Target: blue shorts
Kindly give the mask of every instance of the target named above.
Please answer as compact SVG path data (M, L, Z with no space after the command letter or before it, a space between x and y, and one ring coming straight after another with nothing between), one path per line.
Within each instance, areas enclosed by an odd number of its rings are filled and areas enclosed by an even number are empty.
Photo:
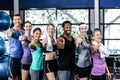
M17 58L11 57L9 55L9 57L8 61L9 59L8 64L8 77L15 78L16 76L20 76L21 74L21 58Z

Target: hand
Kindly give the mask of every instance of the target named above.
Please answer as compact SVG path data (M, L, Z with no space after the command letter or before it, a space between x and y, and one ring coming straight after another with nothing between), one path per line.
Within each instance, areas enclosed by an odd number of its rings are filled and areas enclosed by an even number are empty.
M19 40L22 41L23 40L23 36L19 36Z
M76 41L77 44L79 44L84 40L82 38L78 37Z
M43 47L45 47L48 41L48 38L47 37L42 40Z
M65 41L63 37L59 37L57 40L57 47L60 49L64 49L65 43Z
M111 75L108 71L107 76L107 80L111 80Z
M13 34L14 33L13 30L9 29L7 32L7 37L11 37Z

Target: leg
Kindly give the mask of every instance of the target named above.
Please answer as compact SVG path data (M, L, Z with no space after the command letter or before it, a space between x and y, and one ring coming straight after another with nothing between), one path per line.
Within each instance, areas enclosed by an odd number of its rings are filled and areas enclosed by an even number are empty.
M22 76L22 80L30 80L30 76L29 72L30 66L29 64L22 64L21 68L23 68L21 70L22 74L21 72Z
M46 75L48 79L49 80L56 80L54 72L48 72L50 73L46 73Z
M39 77L39 71L38 70L34 70L30 69L30 72L31 80L39 80L40 75Z
M70 71L58 71L58 79L61 80L69 80L70 76Z
M29 80L29 71L27 70L23 70L22 68L22 80Z

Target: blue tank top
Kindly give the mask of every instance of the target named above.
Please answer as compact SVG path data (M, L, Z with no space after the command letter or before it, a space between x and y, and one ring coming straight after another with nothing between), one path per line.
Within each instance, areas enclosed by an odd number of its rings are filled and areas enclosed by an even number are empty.
M12 38L11 36L8 40L10 49L9 52L10 50L9 54L11 57L20 58L21 58L23 54L23 50L21 42L19 39L20 34L21 36L20 31L19 33L16 29L12 28L12 29L14 32L12 36ZM24 31L21 31L22 35L24 34Z
M40 47L35 43L34 42L35 48L35 50L31 51L32 57L32 63L30 67L30 69L37 70L43 70L43 52L41 47Z

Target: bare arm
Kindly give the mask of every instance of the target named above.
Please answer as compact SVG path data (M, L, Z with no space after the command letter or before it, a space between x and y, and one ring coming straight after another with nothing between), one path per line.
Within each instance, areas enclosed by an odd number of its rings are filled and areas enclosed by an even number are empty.
M107 65L105 61L105 67L107 74L107 79L110 80L111 80L111 74L110 73Z
M14 32L12 29L10 29L7 31L7 35L8 39L10 36L11 38Z

